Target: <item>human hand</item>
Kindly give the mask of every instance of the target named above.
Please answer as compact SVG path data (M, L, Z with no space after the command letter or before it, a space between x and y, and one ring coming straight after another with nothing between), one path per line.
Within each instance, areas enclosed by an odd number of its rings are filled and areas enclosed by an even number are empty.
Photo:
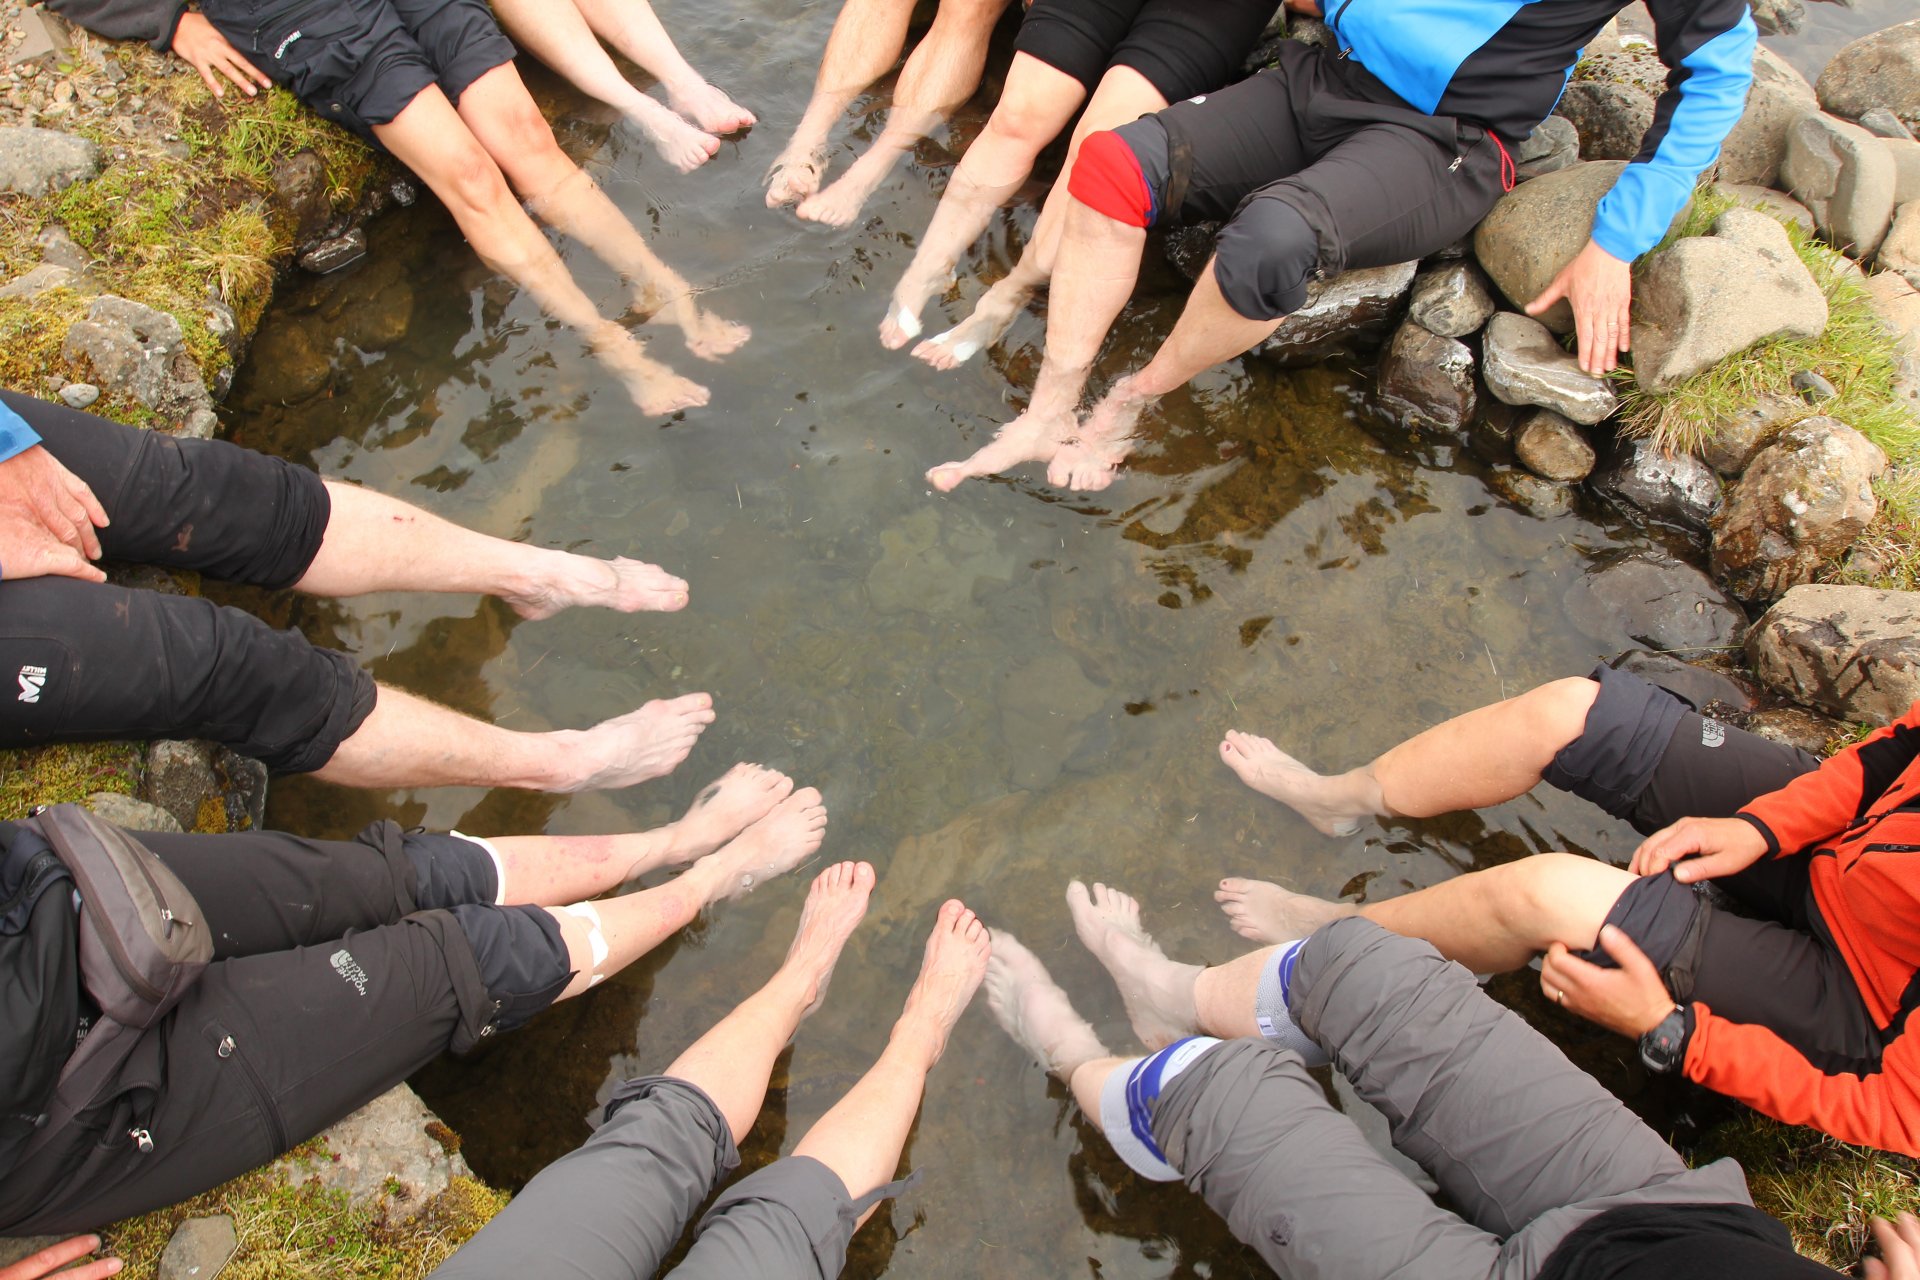
M84 1236L73 1238L52 1246L18 1262L0 1269L0 1280L40 1280L64 1266L98 1250L102 1244L97 1236ZM124 1265L119 1258L105 1257L73 1269L59 1272L60 1280L96 1280L117 1274Z
M1541 969L1542 992L1557 1004L1600 1025L1636 1040L1663 1021L1676 1004L1651 960L1622 930L1612 925L1603 926L1598 942L1620 967L1611 970L1574 956L1564 944L1555 941L1549 948Z
M102 550L94 529L107 527L110 521L89 486L65 468L43 445L37 444L0 463L0 509L11 508L40 525L48 535L66 544L88 560L98 558Z
M1637 876L1657 875L1671 868L1677 882L1690 883L1737 873L1761 859L1767 852L1767 841L1755 826L1738 818L1711 819L1685 818L1648 837L1634 852L1628 869Z
M224 87L216 76L217 72L250 96L271 85L271 80L233 46L203 14L189 11L183 15L174 33L171 49L195 68L215 98L224 98Z
M1537 317L1562 298L1568 301L1574 314L1579 366L1595 376L1617 368L1620 354L1630 348L1631 265L1611 255L1591 240L1525 309L1528 315Z
M1864 1273L1868 1280L1920 1280L1920 1219L1910 1212L1902 1211L1893 1219L1875 1219L1872 1225L1873 1238L1880 1251L1879 1258L1865 1258Z

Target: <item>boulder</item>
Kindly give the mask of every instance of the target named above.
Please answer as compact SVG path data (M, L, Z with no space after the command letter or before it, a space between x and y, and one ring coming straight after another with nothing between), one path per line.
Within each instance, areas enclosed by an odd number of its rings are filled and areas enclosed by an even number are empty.
M91 179L102 167L99 147L90 140L58 131L34 127L0 127L0 191L32 197L64 189L76 182Z
M1755 84L1750 89L1745 110L1723 142L1717 170L1719 181L1730 184L1752 184L1770 188L1777 179L1787 149L1789 128L1800 119L1817 112L1817 106L1804 95L1778 84Z
M1794 251L1783 227L1771 217L1753 210L1733 209L1719 216L1709 236L1687 237L1643 259L1635 270L1632 342L1635 379L1648 390L1662 392L1758 342L1781 337L1817 338L1829 320L1827 298Z
M1801 0L1750 0L1751 11L1756 25L1761 33L1767 35L1790 35L1799 32L1805 20L1806 12Z
M1625 166L1619 161L1584 162L1523 184L1501 198L1475 231L1474 250L1481 266L1514 307L1524 307L1537 296L1590 239L1595 208ZM1555 333L1570 333L1573 328L1571 309L1561 300L1540 318ZM1685 217L1684 208L1675 220Z
M178 820L166 810L156 805L120 793L100 792L87 796L84 806L101 818L126 830L180 833L183 829Z
M1812 211L1822 237L1858 259L1871 256L1886 233L1892 217L1896 179L1894 162L1884 143L1856 125L1829 115L1808 115L1796 121L1789 130L1787 152L1781 168L1781 184Z
M1756 46L1753 68L1753 80L1756 85L1772 85L1784 87L1813 102L1818 103L1817 93L1811 82L1785 59L1765 46Z
M249 377L244 394L254 402L292 404L307 400L327 386L333 375L332 355L317 343L312 326L270 315L255 335Z
M1169 263L1189 282L1197 281L1201 272L1212 255L1220 224L1213 222L1195 222L1169 229L1162 240L1163 252Z
M293 225L293 244L302 249L323 238L334 213L329 193L326 166L313 150L304 148L274 163L270 176L272 198L287 210Z
M1882 242L1876 259L1882 272L1897 273L1911 285L1920 289L1920 199L1900 205L1887 235Z
M1920 200L1920 141L1882 138L1882 145L1893 159L1895 171L1895 200L1896 206Z
M1802 585L1789 590L1749 631L1745 646L1749 662L1760 679L1787 696L1853 723L1887 724L1902 715L1920 695L1920 594L1843 585Z
M1589 425L1602 421L1616 409L1619 400L1606 379L1585 373L1541 322L1513 312L1501 312L1493 317L1483 333L1483 374L1488 388L1496 398L1510 405L1533 405L1551 409L1572 420Z
M1884 325L1896 338L1902 350L1909 355L1920 355L1920 293L1901 275L1891 272L1883 272L1870 277L1867 282L1867 290L1875 311Z
M1527 416L1516 435L1515 452L1520 462L1532 473L1550 481L1570 483L1585 479L1593 470L1597 454L1578 426L1551 410L1539 409Z
M1513 151L1517 181L1525 181L1569 167L1580 159L1580 141L1578 131L1570 120L1558 115L1550 115Z
M1807 404L1798 398L1763 393L1752 402L1741 406L1730 415L1713 423L1700 451L1703 460L1723 476L1738 476L1748 468L1754 456L1789 425L1809 416Z
M1416 276L1409 301L1409 318L1434 334L1448 338L1461 338L1477 332L1495 312L1496 301L1483 273L1471 262L1457 261L1422 271Z
M1655 96L1630 85L1581 80L1569 83L1553 113L1572 122L1580 141L1580 159L1628 161L1638 153L1640 142L1654 121Z
M317 1183L328 1190L344 1191L355 1206L383 1208L390 1220L405 1221L446 1189L454 1177L472 1177L463 1155L433 1135L447 1131L408 1086L401 1083L319 1135L331 1158L303 1164L284 1156L276 1165L292 1183Z
M1285 365L1316 363L1362 340L1377 337L1397 313L1414 279L1418 263L1405 263L1345 272L1330 281L1309 284L1307 300L1271 337L1255 348L1254 352Z
M1892 26L1847 44L1828 63L1815 85L1823 109L1853 121L1875 107L1885 107L1910 127L1920 125L1920 19Z
M1746 184L1716 183L1715 190L1743 207L1755 209L1772 217L1783 225L1794 225L1810 236L1817 231L1817 225L1811 211L1797 200L1771 188Z
M214 769L211 744L196 741L158 740L149 745L144 800L170 814L184 831L202 830L202 812L212 817L216 805L221 822L205 824L216 832L226 830L220 778Z
M1412 424L1452 432L1461 432L1472 419L1475 406L1474 358L1470 349L1454 338L1437 335L1410 319L1402 323L1382 353L1377 384L1378 403L1387 412Z
M1604 465L1592 476L1596 488L1654 522L1697 532L1705 530L1721 507L1721 487L1713 470L1692 454L1666 453L1647 440L1617 440Z
M1914 140L1914 134L1891 110L1882 106L1876 106L1863 113L1856 122L1873 134L1884 139L1903 140Z
M1655 551L1626 555L1579 579L1569 591L1564 605L1574 624L1608 649L1640 644L1662 651L1720 648L1738 644L1748 623L1744 611L1697 568Z
M1762 686L1749 682L1744 676L1698 665L1669 654L1633 648L1608 663L1613 667L1634 674L1673 692L1704 712L1723 709L1735 713L1746 713L1752 710Z
M1811 580L1828 561L1841 554L1868 528L1878 508L1872 484L1888 465L1885 453L1852 428L1828 417L1813 417L1788 428L1758 454L1730 496L1724 518L1714 533L1710 561L1713 576L1742 600L1772 600Z
M91 303L85 319L70 326L61 348L66 359L91 367L95 380L104 390L129 393L141 403L179 421L202 409L211 410L211 402L198 365L187 352L179 320L166 312L113 295L103 295Z
M68 60L72 50L71 30L66 21L37 4L23 9L8 8L14 12L9 24L22 37L6 55L6 65L11 68L31 63L46 67Z
M222 1214L188 1219L178 1226L164 1249L157 1267L156 1280L214 1280L238 1248L238 1243L234 1220Z
M1514 468L1500 468L1492 471L1489 478L1492 488L1504 499L1542 519L1554 518L1571 513L1575 507L1575 497L1571 486L1545 479L1528 471Z

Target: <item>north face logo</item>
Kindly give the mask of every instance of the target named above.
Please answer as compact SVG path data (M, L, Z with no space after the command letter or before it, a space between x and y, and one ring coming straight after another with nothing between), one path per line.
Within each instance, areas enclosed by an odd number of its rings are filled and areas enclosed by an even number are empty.
M22 667L18 675L19 692L18 701L26 703L38 703L45 685L48 673L45 667L28 665Z
M370 977L346 949L342 949L335 952L330 958L330 964L344 981L355 988L359 995L365 996Z
M1702 723L1701 740L1703 747L1716 748L1722 745L1726 738L1725 726L1716 720L1710 719L1704 719Z

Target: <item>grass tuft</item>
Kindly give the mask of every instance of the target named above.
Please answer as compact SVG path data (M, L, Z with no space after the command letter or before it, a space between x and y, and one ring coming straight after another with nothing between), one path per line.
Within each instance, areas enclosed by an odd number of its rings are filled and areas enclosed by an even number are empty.
M0 751L0 821L19 820L35 806L80 802L97 791L133 795L144 777L144 749L127 741L60 745L35 749Z

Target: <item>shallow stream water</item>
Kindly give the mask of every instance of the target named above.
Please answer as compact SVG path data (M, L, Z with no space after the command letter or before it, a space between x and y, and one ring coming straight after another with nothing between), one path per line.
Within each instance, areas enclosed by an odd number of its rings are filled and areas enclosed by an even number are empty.
M340 602L248 597L251 604L363 659L380 678L517 729L586 725L659 696L710 690L720 717L673 778L620 793L564 798L461 789L365 795L298 779L275 783L272 825L342 836L378 816L484 833L583 833L661 824L734 760L760 760L824 791L833 817L824 856L873 860L880 886L821 1012L802 1028L745 1155L749 1168L787 1151L881 1048L939 901L954 894L1034 946L1114 1047L1130 1047L1117 996L1072 938L1060 893L1071 876L1105 879L1144 898L1150 926L1173 955L1219 962L1240 950L1208 896L1221 874L1268 874L1310 891L1385 896L1532 851L1568 847L1624 857L1627 829L1550 790L1477 815L1424 823L1373 823L1333 840L1240 786L1215 753L1225 728L1264 732L1318 767L1350 767L1425 725L1617 653L1628 640L1576 627L1565 604L1596 564L1651 540L1598 506L1544 520L1503 502L1459 441L1413 438L1368 409L1364 373L1225 365L1151 419L1148 454L1105 495L1063 495L1032 472L932 495L921 472L978 446L1031 385L1044 318L1031 312L992 361L941 374L878 347L873 328L960 148L986 117L985 93L886 184L856 226L826 231L761 206L759 178L800 112L836 5L821 0L780 14L733 1L662 7L691 58L765 122L693 176L676 176L627 128L541 79L565 142L720 314L752 324L754 341L720 366L692 360L664 333L654 352L713 388L712 405L666 421L641 419L571 335L479 265L432 202L373 224L374 254L353 270L284 291L228 406L234 436L504 537L659 562L692 581L693 606L675 616L575 612L528 624L494 601L398 594ZM1185 1190L1133 1180L1064 1098L976 1007L932 1078L906 1163L925 1177L857 1240L850 1276L1241 1276L1265 1272ZM768 885L472 1062L436 1064L416 1082L485 1177L513 1186L584 1137L597 1101L623 1076L657 1069L774 969L797 920L805 874ZM1156 265L1102 358L1103 376L1139 363L1168 328L1185 289ZM1002 272L1034 220L1039 186L995 223L987 269ZM562 245L569 263L609 314L621 289L584 251ZM878 123L858 114L835 134L834 169ZM325 371L326 389L290 406L286 400Z

